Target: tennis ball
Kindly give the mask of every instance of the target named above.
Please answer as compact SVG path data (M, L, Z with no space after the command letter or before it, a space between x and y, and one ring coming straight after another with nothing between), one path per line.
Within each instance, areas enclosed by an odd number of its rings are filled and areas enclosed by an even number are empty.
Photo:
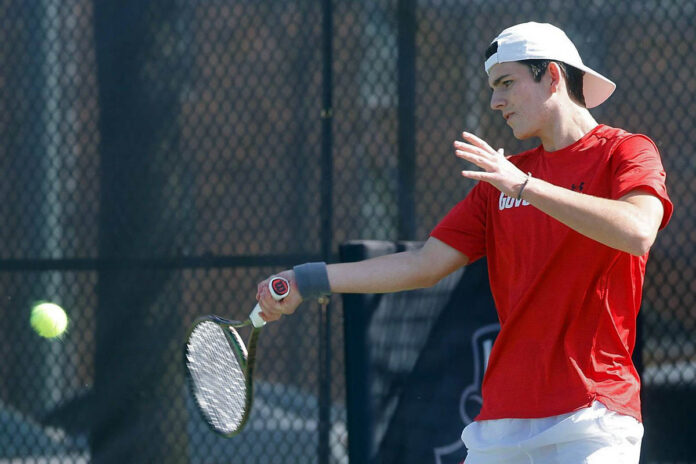
M68 318L63 308L56 304L48 302L39 302L32 307L30 322L33 329L41 336L47 338L53 338L61 336L65 331L68 325Z

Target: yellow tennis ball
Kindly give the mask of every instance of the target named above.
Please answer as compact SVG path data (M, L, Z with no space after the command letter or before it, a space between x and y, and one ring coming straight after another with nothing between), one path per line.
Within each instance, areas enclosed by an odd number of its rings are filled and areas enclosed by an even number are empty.
M30 322L33 329L41 336L47 338L53 338L61 336L67 328L68 324L68 318L63 308L56 304L48 302L40 302L32 307Z

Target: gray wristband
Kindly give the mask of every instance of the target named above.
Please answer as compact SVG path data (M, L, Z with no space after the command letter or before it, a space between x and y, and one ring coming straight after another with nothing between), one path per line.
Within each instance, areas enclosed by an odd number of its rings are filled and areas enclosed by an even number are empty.
M322 262L314 262L300 265L294 267L295 280L299 291L304 300L315 299L331 293L326 263Z

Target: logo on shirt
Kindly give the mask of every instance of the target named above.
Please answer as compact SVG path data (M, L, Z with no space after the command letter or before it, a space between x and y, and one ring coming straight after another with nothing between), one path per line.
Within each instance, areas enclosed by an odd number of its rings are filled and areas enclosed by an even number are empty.
M501 211L507 209L530 205L527 201L508 196L501 192L499 199L499 210Z
M584 183L586 182L580 182L579 185L574 184L574 182L571 186L571 189L574 191L583 191Z

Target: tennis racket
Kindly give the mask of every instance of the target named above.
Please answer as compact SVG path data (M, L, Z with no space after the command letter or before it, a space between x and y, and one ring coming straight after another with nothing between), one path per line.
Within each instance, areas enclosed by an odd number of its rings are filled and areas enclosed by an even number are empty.
M258 303L245 321L234 321L211 315L198 318L193 324L188 334L185 350L184 360L190 387L194 401L203 418L212 430L226 437L231 437L239 433L247 422L253 402L253 386L252 382L256 353L256 347L260 331L266 323L260 316L261 309ZM269 281L269 289L274 299L280 300L288 295L290 288L287 279L275 277ZM236 329L251 325L251 331L246 347Z

